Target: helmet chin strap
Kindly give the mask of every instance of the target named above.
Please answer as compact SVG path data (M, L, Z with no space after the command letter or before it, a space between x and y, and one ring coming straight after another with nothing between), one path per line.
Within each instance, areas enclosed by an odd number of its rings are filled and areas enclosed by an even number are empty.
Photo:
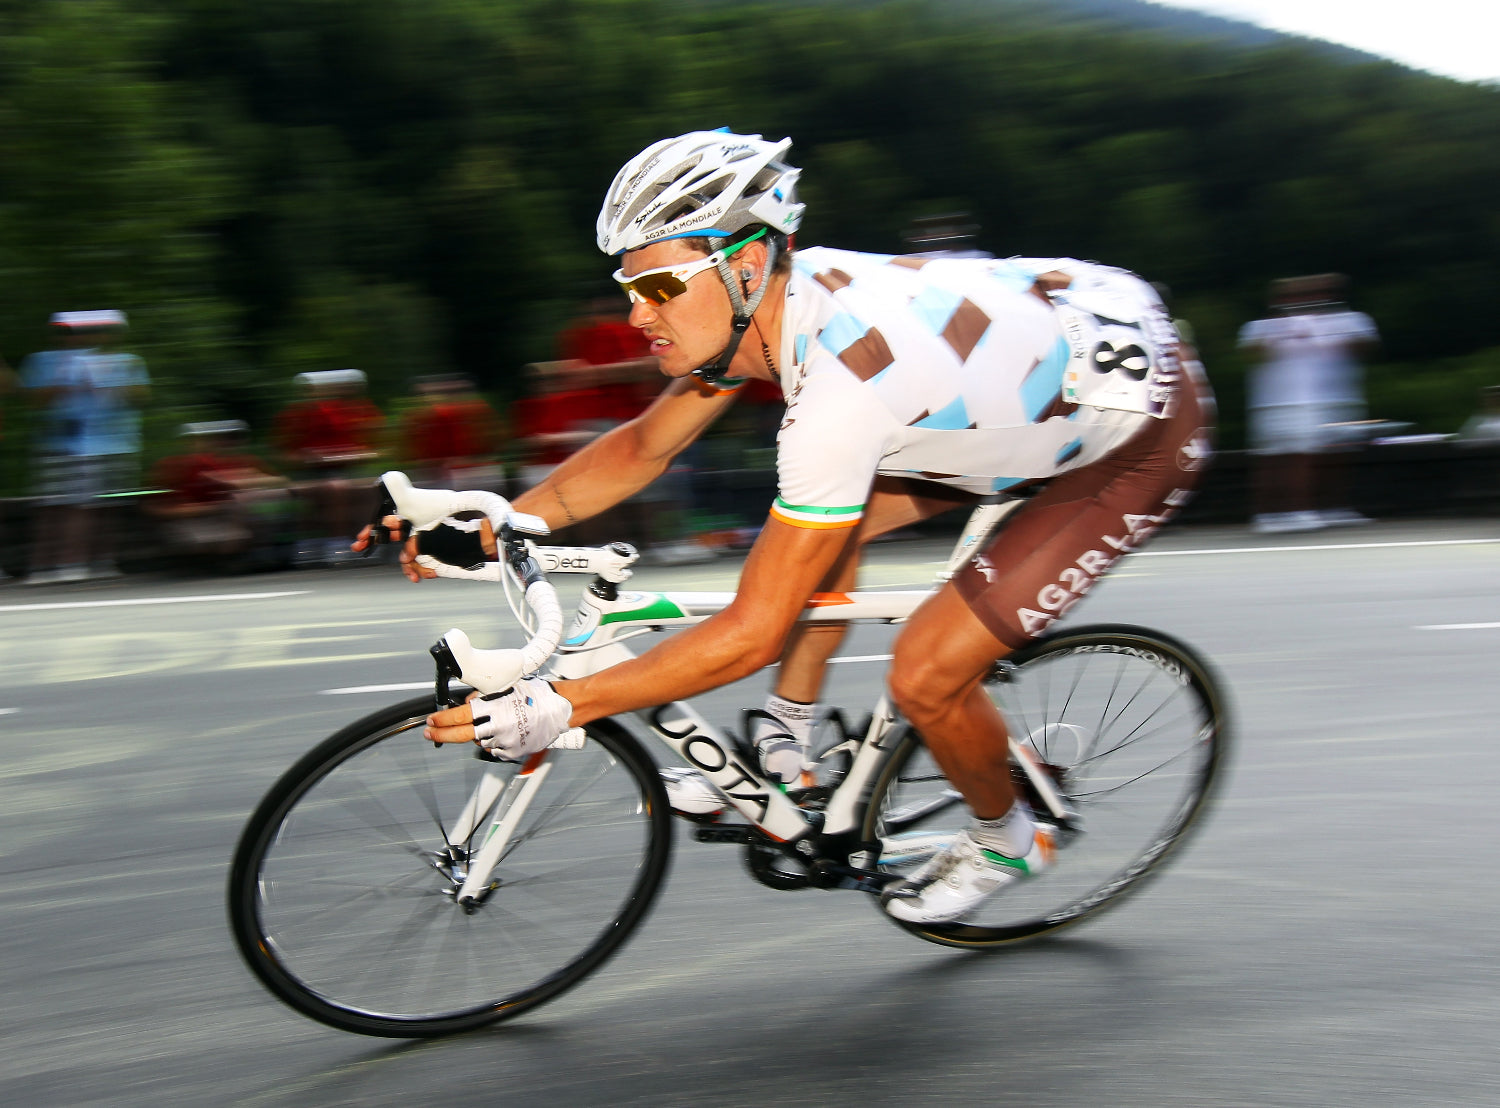
M778 254L778 249L774 236L766 236L766 259L761 275L760 285L747 303L733 277L727 257L720 259L716 267L729 295L733 311L732 332L727 346L714 360L694 370L692 374L708 384L714 384L726 373L753 318L770 285L770 275Z

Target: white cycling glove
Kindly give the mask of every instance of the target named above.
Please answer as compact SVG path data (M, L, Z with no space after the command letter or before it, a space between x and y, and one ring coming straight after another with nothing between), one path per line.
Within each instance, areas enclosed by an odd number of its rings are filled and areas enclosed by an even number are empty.
M469 701L476 738L484 749L503 758L518 761L549 746L567 729L573 706L543 678L526 678L506 692L477 697Z

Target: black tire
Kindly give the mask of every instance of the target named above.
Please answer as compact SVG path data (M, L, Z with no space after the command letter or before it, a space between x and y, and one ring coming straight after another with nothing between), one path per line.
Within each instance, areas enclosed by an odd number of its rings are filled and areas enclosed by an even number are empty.
M1059 848L1052 868L988 899L960 923L919 925L892 921L929 942L968 948L996 947L1036 937L1094 916L1139 887L1174 852L1203 813L1224 762L1231 736L1226 708L1210 666L1181 642L1156 632L1125 625L1095 625L1042 637L1009 657L1009 672L988 686L1015 738L1030 737L1077 816L1058 830ZM910 873L968 822L971 813L913 732L897 749L875 784L863 828L866 841L885 841L880 864L887 872Z
M250 969L274 994L300 1012L344 1031L413 1038L463 1031L519 1014L566 991L602 964L642 920L666 874L672 842L669 810L656 767L635 739L612 719L589 724L584 749L547 751L547 774L493 874L494 889L467 910L454 899L471 844L476 851L489 819L461 843L448 844L448 833L479 780L489 771L514 780L521 766L488 760L472 745L435 746L421 738L420 727L434 706L430 695L379 711L343 729L305 755L278 781L253 813L236 848L228 882L228 910L234 938Z

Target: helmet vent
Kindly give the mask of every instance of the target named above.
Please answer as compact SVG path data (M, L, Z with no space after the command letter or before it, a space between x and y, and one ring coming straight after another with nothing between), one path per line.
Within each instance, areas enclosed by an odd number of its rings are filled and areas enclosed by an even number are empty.
M748 197L759 196L774 186L787 170L786 166L773 162L768 165L749 182L744 191L744 195Z
M726 175L699 186L693 192L691 196L702 204L706 204L718 199L733 181L733 175Z
M638 214L656 200L659 195L666 189L667 183L662 183L656 187L643 189L641 193L624 213L619 217L622 222L628 223L634 221Z

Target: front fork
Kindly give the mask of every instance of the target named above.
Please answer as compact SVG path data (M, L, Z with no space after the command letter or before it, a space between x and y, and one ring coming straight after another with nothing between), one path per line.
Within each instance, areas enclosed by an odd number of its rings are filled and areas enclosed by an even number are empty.
M489 877L511 843L516 830L551 771L547 749L529 756L514 777L506 784L499 772L489 771L483 775L454 825L447 834L447 843L456 844L469 841L489 812L489 826L476 851L470 852L462 882L454 894L456 902L466 910L471 910L495 888Z

